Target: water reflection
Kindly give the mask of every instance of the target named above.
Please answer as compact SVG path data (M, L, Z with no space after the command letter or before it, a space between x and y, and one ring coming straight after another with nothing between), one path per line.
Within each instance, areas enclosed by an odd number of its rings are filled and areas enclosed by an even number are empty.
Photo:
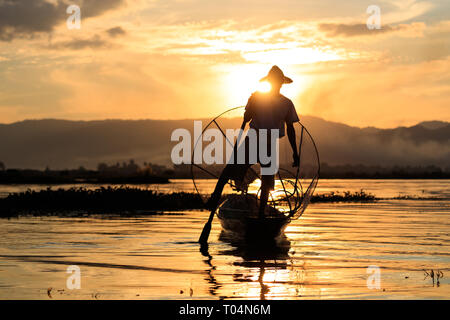
M233 283L249 284L252 289L257 282L259 289L259 299L265 300L267 295L271 295L271 284L275 283L275 274L281 270L287 270L290 257L289 252L291 248L291 243L284 234L277 239L270 239L263 241L251 241L238 238L227 232L221 231L219 238L220 241L228 245L228 248L218 251L216 256L228 256L241 259L234 259L233 266L232 279ZM219 296L220 299L232 298L236 297L236 292L230 292L220 295L220 290L223 286L214 274L217 268L214 264L214 257L210 254L208 245L204 245L200 247L200 251L205 258L205 262L208 266L208 275L206 279L209 285L209 293L214 296ZM256 294L253 289L248 298Z
M210 254L209 251L209 247L207 243L205 244L201 244L200 249L201 254L205 257L208 258L203 261L208 265L206 281L208 282L209 286L208 292L213 296L217 296L218 291L222 286L217 280L214 274L215 269L216 271L216 267L213 263L213 258Z

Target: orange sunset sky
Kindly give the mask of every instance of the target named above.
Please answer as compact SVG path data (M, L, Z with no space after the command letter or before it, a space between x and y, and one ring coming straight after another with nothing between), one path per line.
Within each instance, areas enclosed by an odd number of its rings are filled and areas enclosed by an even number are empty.
M384 128L413 124L427 120L450 121L450 0L350 0L346 1L318 0L226 0L84 0L0 0L0 123L9 123L26 119L54 118L80 120L113 118L132 119L156 119L209 118L231 107L245 104L249 96L257 87L259 79L276 63L295 82L284 87L282 92L292 99L300 115L311 115L360 127L373 126ZM382 30L369 30L366 26L368 5L378 5L381 9ZM81 7L81 29L68 30L66 9L72 3Z

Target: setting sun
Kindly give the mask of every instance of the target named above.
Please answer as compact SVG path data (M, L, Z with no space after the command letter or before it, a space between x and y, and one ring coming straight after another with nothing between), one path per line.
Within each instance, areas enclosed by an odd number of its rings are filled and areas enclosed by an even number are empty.
M230 67L217 68L217 70L223 74L223 84L225 99L225 105L235 106L244 105L252 93L256 91L263 92L268 92L271 88L270 84L266 81L260 81L260 79L264 77L270 69L272 65L270 64L243 64ZM296 98L300 93L304 91L308 84L310 79L303 75L296 74L294 75L287 73L286 76L292 76L294 82L288 85L284 85L281 90L281 93L292 99ZM279 65L283 69L290 70L289 66Z
M270 83L266 81L263 81L258 84L257 91L262 92L269 92L271 89L271 85Z
M263 64L248 64L244 65L238 65L226 68L223 68L224 80L224 92L228 100L228 104L235 106L237 106L245 104L252 93L258 90L259 92L265 86L267 91L267 85L263 85L259 80L266 75L269 68L271 67Z

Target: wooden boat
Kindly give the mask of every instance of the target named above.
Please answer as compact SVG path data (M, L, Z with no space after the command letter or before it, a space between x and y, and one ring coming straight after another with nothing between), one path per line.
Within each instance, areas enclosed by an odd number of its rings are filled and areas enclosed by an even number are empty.
M231 233L235 236L240 238L266 240L279 237L283 232L291 220L281 212L272 207L267 206L264 218L259 218L256 201L253 197L242 195L232 195L218 208L218 217L224 231Z

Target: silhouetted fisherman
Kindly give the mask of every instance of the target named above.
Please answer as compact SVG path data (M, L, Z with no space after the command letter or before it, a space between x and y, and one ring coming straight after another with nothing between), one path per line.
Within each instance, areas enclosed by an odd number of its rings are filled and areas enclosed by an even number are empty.
M276 129L279 133L279 139L285 135L285 126L286 124L288 137L293 153L293 167L299 166L299 157L296 144L295 130L293 124L299 121L294 105L291 100L281 94L280 90L283 84L288 84L293 82L291 79L285 76L279 67L273 66L266 77L263 78L259 81L268 81L272 87L268 93L254 92L249 99L246 107L243 121L240 129L243 130L248 122L250 122L250 128L256 129L257 137L257 160L261 167L270 167L271 163L263 164L260 162L259 143L260 135L258 130L263 129L267 129L267 144L268 156L272 158L270 153L271 149L271 129ZM248 170L252 165L249 160L249 149L248 138L247 136L245 142L243 143L246 161L243 165L236 162L236 147L234 154L235 159L234 163L228 163L221 174L214 191L207 203L208 208L211 212L215 212L219 204L222 192L225 185L230 179L235 181L235 185L239 188L244 182L245 177ZM261 192L259 210L259 217L263 218L270 191L274 189L275 174L269 175L261 175Z

